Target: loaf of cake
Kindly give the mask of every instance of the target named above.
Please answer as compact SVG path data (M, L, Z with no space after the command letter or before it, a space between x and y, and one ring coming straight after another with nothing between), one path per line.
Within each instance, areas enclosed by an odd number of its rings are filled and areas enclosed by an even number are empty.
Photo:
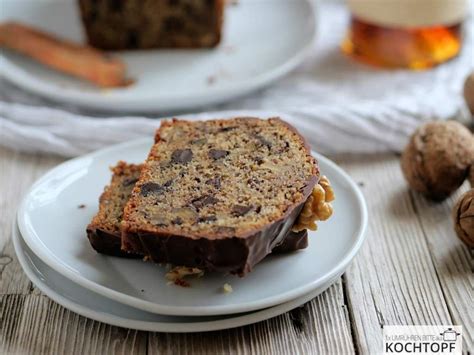
M125 207L122 224L122 249L128 252L143 254L158 263L167 263L213 271L230 272L242 276L248 272L277 246L281 245L293 226L319 178L318 166L303 138L295 129L280 119L274 118L266 120L246 117L222 120L192 121L175 120L163 122L156 134L155 142L144 165L140 176ZM298 230L296 235L305 236L305 231Z
M80 10L89 44L95 47L108 50L142 49L157 48L203 48L216 46L220 41L224 7L224 0L149 0L145 1L133 0L79 0Z
M123 212L126 203L129 199L133 188L139 177L142 165L128 164L120 160L116 166L111 169L113 173L110 184L106 186L99 200L99 210L87 228L87 236L92 246L97 252L113 256L128 257L144 257L138 254L125 252L121 250L121 224ZM307 230L303 230L298 232L289 231L283 242L275 247L272 252L276 254L286 253L306 248L308 244Z
M132 253L128 253L121 250L121 224L124 207L130 196L133 188L139 177L142 166L140 165L130 164L120 161L116 166L111 169L113 174L109 185L105 187L104 191L101 195L99 201L99 210L90 223L87 228L87 236L92 246L97 252L113 256L132 257L138 257L139 255Z

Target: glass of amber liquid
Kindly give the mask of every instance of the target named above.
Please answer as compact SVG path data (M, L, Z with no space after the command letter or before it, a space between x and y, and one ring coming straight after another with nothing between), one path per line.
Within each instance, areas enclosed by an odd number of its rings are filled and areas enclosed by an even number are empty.
M381 67L394 68L423 69L432 67L455 57L460 51L462 43L462 24L468 13L469 0L347 0L351 14L350 27L347 35L341 46L343 51L354 58L363 62Z

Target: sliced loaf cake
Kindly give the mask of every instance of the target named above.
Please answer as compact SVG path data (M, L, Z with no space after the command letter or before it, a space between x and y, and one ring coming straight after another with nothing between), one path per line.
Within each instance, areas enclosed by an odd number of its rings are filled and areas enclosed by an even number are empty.
M122 250L146 255L154 261L199 268L205 270L215 270L243 275L249 271L277 246L282 244L319 179L318 166L303 138L295 129L280 119L272 118L267 120L246 117L225 120L193 121L174 120L162 123L138 181L125 208L122 225Z

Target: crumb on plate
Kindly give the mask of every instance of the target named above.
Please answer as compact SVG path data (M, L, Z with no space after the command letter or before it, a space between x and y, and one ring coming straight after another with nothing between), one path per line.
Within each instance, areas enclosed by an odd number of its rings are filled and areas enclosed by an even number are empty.
M227 294L233 292L233 289L231 285L227 283L225 283L222 288L223 292Z

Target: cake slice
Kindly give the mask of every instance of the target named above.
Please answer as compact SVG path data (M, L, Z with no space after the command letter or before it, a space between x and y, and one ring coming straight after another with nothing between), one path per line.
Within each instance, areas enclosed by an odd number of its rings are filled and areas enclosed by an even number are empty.
M113 174L109 185L105 187L104 191L101 195L99 201L99 210L90 223L87 228L87 236L92 246L97 252L113 256L132 257L139 257L134 253L125 252L121 250L121 224L124 207L130 196L133 188L140 175L142 165L128 164L120 160L116 166L111 169Z
M220 41L224 7L224 0L149 0L145 1L133 0L79 0L80 10L82 19L89 44L95 47L108 50L163 48L203 48L216 46Z
M224 120L196 121L192 122L177 120L163 122L157 132L155 142L144 165L140 177L124 210L122 226L122 250L145 255L157 262L245 275L275 247L282 244L319 179L319 170L317 164L304 140L295 129L280 119L235 118Z
M129 257L144 257L138 254L125 252L121 250L121 224L123 212L126 203L129 199L133 188L140 175L142 165L128 164L120 160L115 167L111 169L113 174L110 183L104 190L100 198L99 205L99 211L87 228L87 236L93 248L100 253L114 256ZM308 244L307 231L304 230L299 232L289 232L281 244L275 247L272 252L280 254L306 248Z

